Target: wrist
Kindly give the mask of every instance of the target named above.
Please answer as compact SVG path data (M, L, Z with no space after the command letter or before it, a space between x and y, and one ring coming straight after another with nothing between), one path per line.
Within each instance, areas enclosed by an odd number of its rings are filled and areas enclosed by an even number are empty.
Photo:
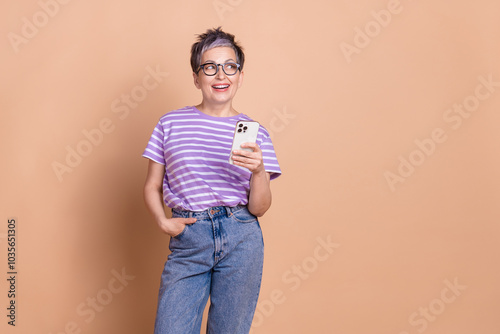
M171 220L166 217L160 217L157 221L157 223L161 230L168 234L171 234L172 231L171 230L170 221Z
M252 172L252 175L259 176L265 176L267 173L263 165L261 168L259 168Z

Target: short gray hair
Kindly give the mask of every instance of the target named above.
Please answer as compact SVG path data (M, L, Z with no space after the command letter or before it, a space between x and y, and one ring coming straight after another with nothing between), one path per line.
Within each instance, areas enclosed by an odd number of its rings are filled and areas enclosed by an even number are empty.
M198 73L203 53L211 49L218 47L231 47L235 51L236 57L236 61L240 66L240 72L243 68L245 58L242 47L235 40L235 36L231 34L224 32L220 26L219 28L206 30L206 33L198 35L198 41L192 45L191 52L191 65L193 72Z

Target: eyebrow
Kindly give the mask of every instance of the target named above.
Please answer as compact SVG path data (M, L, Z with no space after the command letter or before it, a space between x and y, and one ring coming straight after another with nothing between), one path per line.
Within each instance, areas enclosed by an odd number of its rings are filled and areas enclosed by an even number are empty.
M225 59L224 63L232 61L230 62L237 62L231 58L226 60ZM212 60L206 60L205 63L211 62L212 63L216 63L216 61Z

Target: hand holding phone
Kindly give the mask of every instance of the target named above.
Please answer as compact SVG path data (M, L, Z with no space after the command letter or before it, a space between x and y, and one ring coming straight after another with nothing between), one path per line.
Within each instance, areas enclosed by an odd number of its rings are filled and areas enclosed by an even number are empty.
M229 161L230 164L234 164L233 159L232 160L234 150L240 150L253 151L249 148L245 148L241 147L242 144L248 142L255 143L257 138L259 127L259 123L254 121L238 121L236 125L233 140Z

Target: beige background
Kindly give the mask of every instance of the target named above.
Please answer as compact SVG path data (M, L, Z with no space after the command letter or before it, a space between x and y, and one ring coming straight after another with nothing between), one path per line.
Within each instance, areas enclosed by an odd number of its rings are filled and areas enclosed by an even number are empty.
M252 333L417 334L500 334L499 208L500 192L499 124L500 90L499 1L490 0L473 1L375 0L353 1L278 1L250 0L168 1L163 0L131 1L1 0L1 116L0 233L2 333L152 333L160 275L168 252L168 237L161 234L145 209L141 195L148 161L140 157L158 117L170 110L200 102L200 94L192 83L188 54L196 34L220 25L237 36L247 50L246 79L234 102L237 110L251 115L271 131L284 175L272 183L274 205L262 219L266 247L265 274ZM6 242L7 220L14 216L18 222L18 315L16 328L7 327ZM59 178L52 165L65 164L69 148L87 153ZM152 91L141 88L150 68L163 72ZM120 101L121 95L134 93L141 101L127 114ZM89 147L84 132L101 126L109 131ZM128 275L124 284L114 279L113 271ZM452 108L464 104L462 111L463 117ZM96 311L86 304L96 299Z

